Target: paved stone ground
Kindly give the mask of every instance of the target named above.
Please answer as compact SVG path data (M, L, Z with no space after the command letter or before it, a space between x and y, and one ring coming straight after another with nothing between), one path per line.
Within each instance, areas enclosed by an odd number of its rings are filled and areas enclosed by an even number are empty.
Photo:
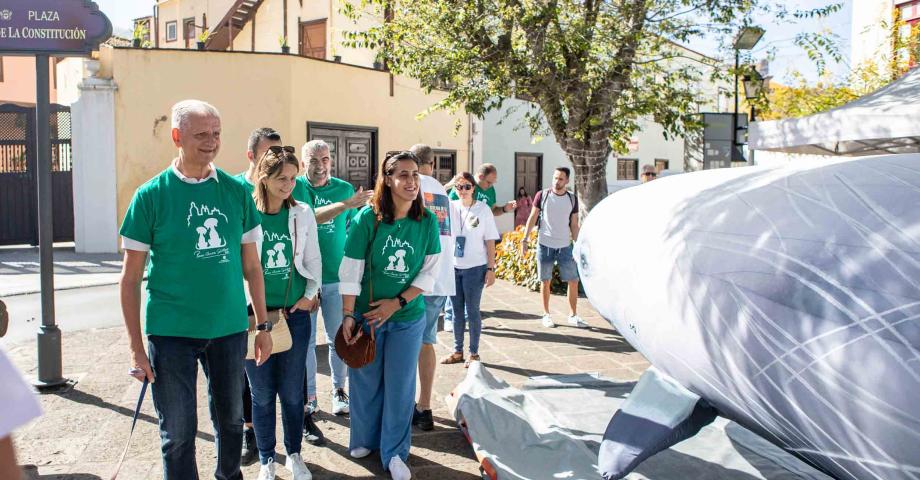
M128 367L127 340L121 328L104 328L66 334L64 339L65 375L78 382L68 393L41 396L46 415L18 432L15 437L21 465L25 465L28 479L109 479L125 441L140 384L126 375ZM518 387L533 375L596 372L617 379L634 380L649 366L646 360L634 350L581 298L578 310L592 328L583 330L561 325L554 329L544 329L539 322L541 310L539 295L499 280L483 297L484 326L480 350L483 363L499 377ZM449 415L443 399L466 374L462 365L438 366L434 401L435 431L427 432L414 431L409 465L416 479L479 479L478 464L471 449ZM327 437L327 446L317 448L304 442L302 453L316 479L387 477L376 454L356 462L347 455L348 418L321 413L319 425ZM156 417L148 395L120 480L161 478L161 468ZM201 375L198 394L199 428L197 447L201 478L212 478L214 460L213 437ZM35 342L24 342L6 346L15 364L31 376L35 374ZM320 409L330 409L328 366L321 360L319 377ZM436 349L439 358L452 350L452 333L440 332ZM565 324L565 299L553 296L551 303L556 322ZM258 465L244 468L245 478L256 478ZM288 480L291 474L281 467L278 478ZM278 461L284 461L279 429ZM318 358L326 359L326 345L320 345Z

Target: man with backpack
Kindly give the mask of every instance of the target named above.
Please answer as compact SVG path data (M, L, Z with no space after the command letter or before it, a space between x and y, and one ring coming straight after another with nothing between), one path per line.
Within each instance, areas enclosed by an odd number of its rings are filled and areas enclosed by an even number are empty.
M558 167L554 171L552 188L539 191L534 197L531 211L526 224L524 239L521 246L521 255L526 256L530 232L536 224L538 231L537 269L540 280L544 314L542 318L542 326L549 328L556 327L549 312L550 291L554 265L558 265L562 282L567 282L570 312L568 324L580 329L589 326L576 313L579 277L572 251L574 242L577 238L579 230L578 215L578 199L566 189L570 176L570 170L566 167Z

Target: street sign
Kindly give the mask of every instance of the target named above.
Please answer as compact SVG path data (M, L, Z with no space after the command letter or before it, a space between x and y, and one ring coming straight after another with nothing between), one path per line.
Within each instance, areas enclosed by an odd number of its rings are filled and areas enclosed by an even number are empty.
M85 55L97 49L99 44L109 38L113 32L111 23L94 2L87 0L4 0L0 5L0 55L26 55L45 54L53 56L62 56Z
M36 67L36 143L35 147L37 163L36 187L39 216L38 220L42 322L37 336L38 366L37 378L33 383L39 390L48 392L67 387L68 380L62 376L61 332L55 321L53 269L53 225L51 159L49 117L49 56L86 56L112 35L112 24L91 0L4 0L0 5L0 55L34 55Z

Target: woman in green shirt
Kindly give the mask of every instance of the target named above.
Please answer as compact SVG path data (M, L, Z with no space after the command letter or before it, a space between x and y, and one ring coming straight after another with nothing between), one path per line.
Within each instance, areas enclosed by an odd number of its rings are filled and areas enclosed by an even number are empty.
M310 313L315 307L322 274L322 269L315 215L310 207L293 199L292 194L301 165L293 153L293 147L271 146L259 161L253 197L262 217L262 237L257 243L261 258L265 289L266 303L270 318L276 318L280 309L287 310L286 320L293 341L289 350L271 355L263 365L257 366L253 360L247 360L245 366L252 394L253 422L261 466L258 480L274 480L275 466L276 397L280 397L283 429L288 465L295 480L307 480L312 477L300 455L304 416L303 382L305 377L307 345L310 333Z
M410 152L401 152L386 158L381 165L371 204L358 212L352 221L345 246L345 254L339 270L340 288L343 300L343 334L349 343L375 329L376 355L373 362L361 368L349 368L349 389L351 425L350 453L353 458L361 458L378 449L383 465L395 480L407 480L412 476L406 464L411 440L411 421L414 408L417 364L425 325L425 308L421 292L432 290L436 278L440 247L437 217L424 207L421 197L418 159ZM357 323L363 326L353 338L350 334Z

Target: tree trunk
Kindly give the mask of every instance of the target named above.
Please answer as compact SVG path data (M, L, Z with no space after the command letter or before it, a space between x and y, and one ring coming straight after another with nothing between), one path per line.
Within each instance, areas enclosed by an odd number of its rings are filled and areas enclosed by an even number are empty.
M577 196L579 200L579 220L582 221L593 208L608 195L606 172L607 155L599 156L590 154L586 155L584 149L571 149L567 154L574 168L574 182Z

